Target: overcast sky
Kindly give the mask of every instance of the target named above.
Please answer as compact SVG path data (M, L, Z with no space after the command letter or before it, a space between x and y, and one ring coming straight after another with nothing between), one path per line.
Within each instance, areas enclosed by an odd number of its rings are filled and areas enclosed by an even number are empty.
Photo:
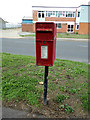
M31 16L32 18L32 6L56 6L71 7L78 7L80 5L84 4L88 4L88 3L90 0L0 0L0 6L1 4L0 9L0 17L1 17L6 20L6 21L15 23L18 22L18 23L22 21L23 16Z

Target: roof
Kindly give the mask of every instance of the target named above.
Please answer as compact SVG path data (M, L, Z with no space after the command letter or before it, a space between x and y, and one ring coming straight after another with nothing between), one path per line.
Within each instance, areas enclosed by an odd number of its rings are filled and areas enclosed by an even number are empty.
M78 7L83 6L90 6L90 5L83 4Z
M0 18L3 22L8 23L8 22L3 19L0 17Z
M81 6L90 6L90 5L83 4L77 7L66 7L54 6L32 6L32 8L72 8L70 9L74 8L75 9Z
M45 8L78 8L76 7L65 7L53 6L32 6L32 7Z
M47 11L67 11L68 8L68 11L76 11L77 7L64 7L52 6L32 6L32 10L44 11L42 10Z

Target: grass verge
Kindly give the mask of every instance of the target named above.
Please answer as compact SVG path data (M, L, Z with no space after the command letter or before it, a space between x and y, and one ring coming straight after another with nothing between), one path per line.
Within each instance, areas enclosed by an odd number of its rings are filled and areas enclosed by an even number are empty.
M90 35L86 35L82 34L84 35L78 34L74 34L64 33L60 34L62 33L57 33L57 38L70 38L83 39L89 39L90 37ZM19 35L22 37L27 37L31 36L34 37L35 35L36 34L33 34L29 35Z
M14 101L12 100L19 101L25 101L31 105L35 105L38 106L43 103L40 102L41 98L42 99L41 97L43 93L43 86L39 84L39 82L44 81L44 66L36 66L36 59L35 57L20 55L15 55L4 53L2 55L2 95L3 101ZM62 108L59 106L63 106L67 112L68 114L70 111L74 111L70 108L72 108L77 111L81 105L82 108L88 109L88 65L84 63L70 61L68 60L62 60L56 59L54 63L53 67L49 67L48 86L48 93L49 99L51 99L57 103L60 108Z
M89 35L81 34L72 34L66 33L60 34L62 33L57 33L57 38L70 38L83 39L88 39L88 37L90 37Z

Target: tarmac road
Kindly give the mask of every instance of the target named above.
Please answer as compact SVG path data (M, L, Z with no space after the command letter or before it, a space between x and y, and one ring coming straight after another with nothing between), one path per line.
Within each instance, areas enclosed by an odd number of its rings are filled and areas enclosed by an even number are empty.
M61 40L57 40L56 49L56 58L70 60L74 61L78 61L88 63L88 43L86 40L86 42L81 40L79 41L72 40L66 39L68 40L64 39L59 39ZM28 38L3 38L2 41L2 52L10 53L15 54L25 55L36 56L36 52L35 39L34 37L30 37Z

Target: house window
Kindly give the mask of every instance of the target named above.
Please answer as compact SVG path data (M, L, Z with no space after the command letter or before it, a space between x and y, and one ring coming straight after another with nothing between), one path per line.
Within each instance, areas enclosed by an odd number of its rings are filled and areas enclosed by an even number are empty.
M63 17L65 17L66 13L67 12L63 11Z
M75 12L73 12L73 17L75 17Z
M38 13L38 18L41 18L41 12Z
M58 11L56 11L56 17L58 17Z
M50 17L54 16L55 17L75 17L75 12L71 11L46 11L46 17Z
M61 23L56 23L56 27L58 28L62 28Z
M73 33L74 31L74 25L69 25L68 23L67 28L67 32Z
M70 11L72 12L69 11L66 11L66 17L75 17L75 12Z
M79 30L79 24L76 24L76 30Z
M44 12L45 13L46 12L42 11L38 11L38 18L44 18L45 16Z
M62 15L62 11L59 11L58 13L58 17L61 17Z
M48 11L46 11L46 17L48 17Z
M44 12L42 12L42 18L44 18Z
M51 15L55 15L55 11L51 12L54 14Z
M80 12L78 12L78 17L80 17Z
M50 17L52 15L52 11L48 11L48 17Z
M66 17L73 17L73 16L72 12L66 12Z

